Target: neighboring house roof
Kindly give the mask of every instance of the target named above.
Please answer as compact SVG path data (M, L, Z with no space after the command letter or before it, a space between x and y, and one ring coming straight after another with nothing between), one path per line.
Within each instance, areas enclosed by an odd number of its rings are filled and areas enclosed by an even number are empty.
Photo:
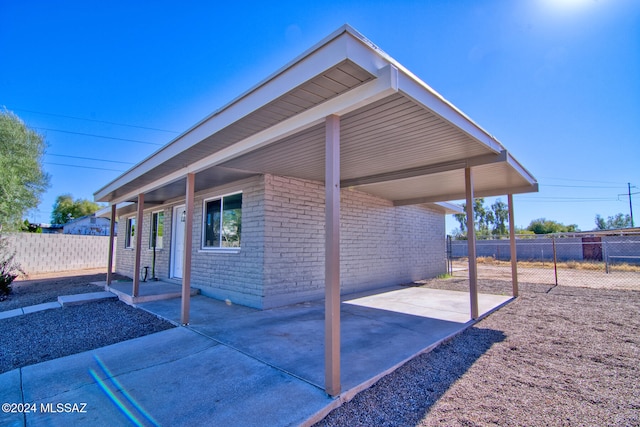
M96 192L95 200L112 204L135 201L139 193L145 193L145 202L152 204L184 196L187 173L195 173L195 192L210 187L211 182L221 185L258 174L268 173L324 182L325 117L332 115L340 115L341 187L360 190L392 201L397 205L432 203L465 198L465 167L473 166L475 197L481 197L538 191L537 181L499 142L431 88L351 27L345 25L259 84L214 113Z

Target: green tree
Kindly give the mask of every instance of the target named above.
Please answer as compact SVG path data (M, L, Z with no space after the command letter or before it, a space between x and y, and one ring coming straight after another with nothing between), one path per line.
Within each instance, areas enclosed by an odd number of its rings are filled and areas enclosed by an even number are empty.
M24 214L29 210L38 206L42 194L49 186L49 175L43 171L42 162L46 147L43 137L28 127L14 114L5 109L0 111L0 226L6 231L19 230Z
M565 225L556 221L550 220L544 218L540 218L532 221L527 228L530 232L531 231L536 234L548 234L555 233L572 232L579 231L577 225L573 224L569 225Z
M607 230L616 229L627 228L631 227L631 217L628 213L627 215L620 213L613 216L609 216L606 221L600 215L596 215L595 220L596 226L598 230Z
M474 201L474 222L476 231L476 235L486 237L491 235L498 236L507 235L508 211L507 205L498 198L495 203L488 207L484 206L485 198L476 198ZM466 220L466 213L454 214L454 216L460 225L459 231L454 234L457 238L465 238L467 233ZM462 203L463 209L466 209L466 203Z
M491 205L491 210L493 214L493 223L492 234L498 236L503 236L508 235L507 226L509 214L508 209L508 205L503 202L498 198L495 203Z
M57 224L65 224L75 219L88 215L93 214L102 207L98 204L85 199L78 199L74 200L71 194L64 194L57 197L53 207L51 218L52 223Z

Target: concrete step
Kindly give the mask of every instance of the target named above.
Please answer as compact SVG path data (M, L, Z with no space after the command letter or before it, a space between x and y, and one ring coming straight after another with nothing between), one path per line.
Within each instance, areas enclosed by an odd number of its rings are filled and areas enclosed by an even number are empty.
M70 295L58 296L58 303L62 306L69 306L87 303L99 300L108 299L115 299L118 297L113 293L105 291L97 292Z

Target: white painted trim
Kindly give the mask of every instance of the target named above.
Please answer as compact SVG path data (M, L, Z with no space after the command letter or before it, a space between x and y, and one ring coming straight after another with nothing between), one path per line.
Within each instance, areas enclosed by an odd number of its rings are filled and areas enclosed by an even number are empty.
M399 75L399 91L419 104L424 106L474 139L483 144L489 149L497 153L505 149L496 139L450 103L435 91L414 76L400 70Z
M175 246L175 242L176 228L178 224L179 220L177 217L176 212L182 209L186 209L186 204L180 204L172 207L171 239L170 252L170 257L169 264L170 262L169 272L170 278L175 279L180 279L183 277L177 277L175 274L175 266L178 261L182 266L183 259L176 260Z
M163 214L163 229L164 227L164 219L165 209L157 209L149 211L150 217L150 224L149 241L148 250L153 252L153 248L151 244L151 240L153 231L154 223L153 218L154 214L162 212ZM161 247L156 247L156 252L164 249L164 234L163 237L163 246Z
M201 239L199 252L233 252L231 251L239 252L242 247L222 247L222 231L220 234L220 246L204 246L206 229L206 204L211 201L220 200L221 202L221 222L220 226L222 229L222 219L224 211L223 204L224 206L224 198L227 197L239 194L243 195L243 190L206 198L202 200L202 220L201 218L202 226ZM244 203L244 195L242 198ZM242 242L242 236L241 238L241 244Z

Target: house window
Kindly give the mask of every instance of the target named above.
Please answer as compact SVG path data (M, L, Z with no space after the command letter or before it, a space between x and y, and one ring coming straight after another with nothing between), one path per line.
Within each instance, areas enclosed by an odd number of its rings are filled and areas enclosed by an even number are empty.
M242 193L238 193L211 200L206 200L204 208L204 225L203 248L240 248L241 239L242 199Z
M126 225L125 248L132 248L134 240L135 234L136 223L136 219L135 217L127 218Z
M163 249L164 221L164 211L160 211L152 213L151 222L151 231L150 235L149 248L151 249L155 247L157 249Z

